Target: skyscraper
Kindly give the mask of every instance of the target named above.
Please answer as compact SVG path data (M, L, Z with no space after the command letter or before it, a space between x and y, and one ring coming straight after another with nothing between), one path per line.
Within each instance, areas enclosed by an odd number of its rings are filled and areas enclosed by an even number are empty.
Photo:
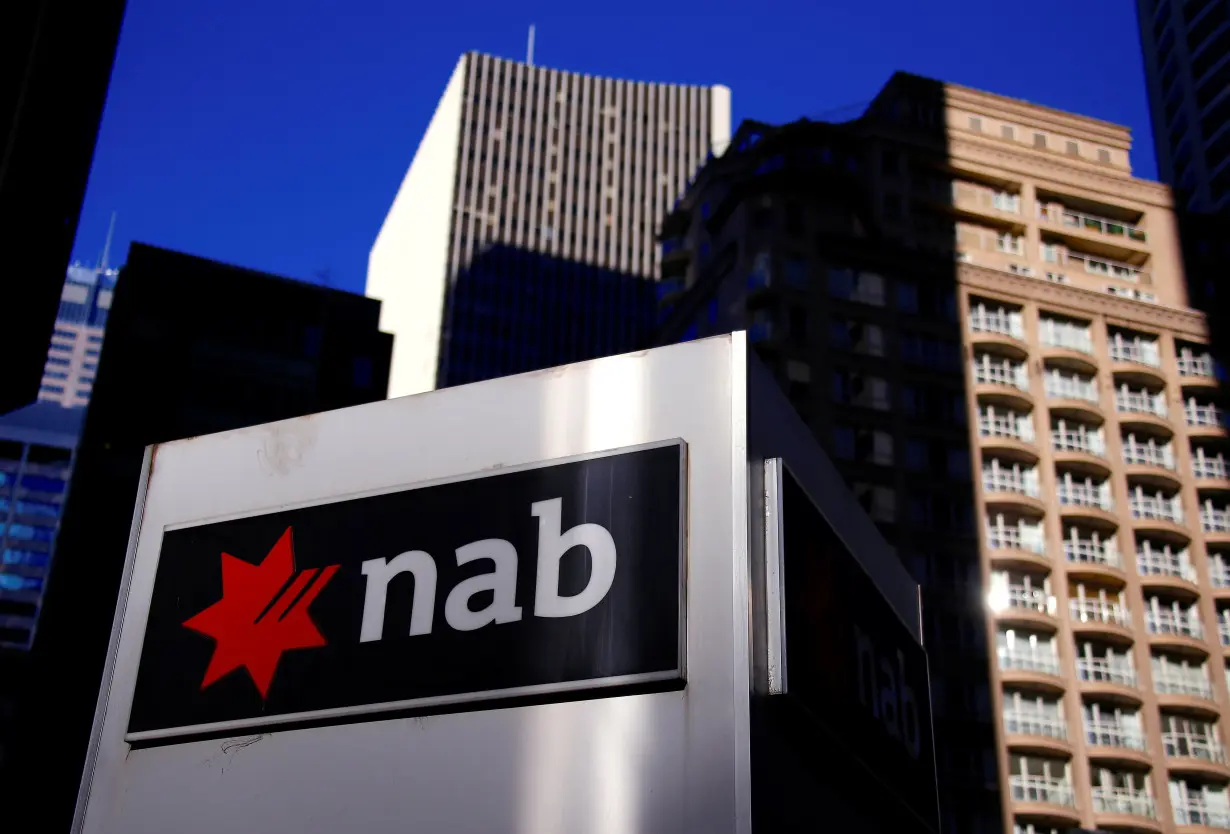
M1201 211L1230 208L1230 0L1137 0L1137 14L1144 57L1153 131L1160 178L1176 190L1179 207Z
M68 269L38 397L39 401L56 403L68 408L84 406L88 403L97 369L108 314L114 293L118 270L104 267L91 268L75 264Z
M1230 714L1230 468L1225 402L1204 316L1189 306L1169 188L1131 176L1129 131L1124 127L954 85L898 73L859 120L841 124L742 125L723 158L708 163L664 226L665 342L743 328L922 586L945 831L1047 834L1072 829L1173 832L1230 829L1230 769L1224 747Z
M525 370L598 355L600 349L568 344L604 329L596 326L621 312L592 303L600 295L621 299L622 313L633 318L651 315L640 283L656 278L660 257L656 239L658 225L710 152L720 153L729 138L730 93L727 88L622 81L554 70L469 52L457 64L370 253L366 293L382 301L381 328L395 336L389 395L399 396L508 371L494 356L520 349L510 340L491 346L492 336L466 324L481 319L482 310L500 308L498 294L483 291L509 281L530 300L525 311L499 309L500 316L535 320L556 335L532 362L527 358L513 368ZM588 300L581 298L591 278L607 285ZM479 275L473 291L456 291L467 275ZM621 337L607 346L632 350L637 340ZM568 276L542 288L543 275Z

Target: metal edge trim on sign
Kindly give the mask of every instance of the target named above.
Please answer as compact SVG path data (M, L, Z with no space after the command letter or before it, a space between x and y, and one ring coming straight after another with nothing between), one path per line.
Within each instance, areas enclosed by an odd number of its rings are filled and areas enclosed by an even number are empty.
M679 449L679 513L677 538L679 591L677 625L678 637L677 663L674 669L647 673L438 696L226 721L125 733L124 740L129 743L151 742L178 737L303 722L355 717L439 706L448 706L518 697L569 693L686 679L687 661L687 635L688 471L687 442L680 437L629 446L453 476L403 486L366 491L244 513L231 514L198 521L164 525L160 532L353 500L398 492L404 492L512 473L629 454L673 446ZM139 513L134 519L130 543L129 561L134 559L142 519ZM139 504L143 508L148 472L141 484ZM125 580L125 598L131 581L131 564ZM161 540L154 569L156 575L161 559ZM143 655L145 634L142 634L139 657ZM122 622L122 614L117 615L116 635Z
M83 770L70 830L75 834L83 830L87 810L93 787L96 768L102 745L102 737L109 709L123 626L127 617L130 589L135 566L138 542L143 521L149 482L157 446L147 446L144 450L122 576L119 595L108 645L108 649Z
M386 487L381 487L293 503L278 504L253 510L218 515L163 525L163 532L302 509L402 492L408 492L451 484L573 463L577 463L679 445L681 455L681 469L685 466L687 444L681 437L623 447L507 466L496 466L466 473Z
M323 721L437 706L448 706L518 697L587 691L681 679L682 661L677 668L656 672L535 685L452 695L436 696L399 701L251 718L129 733L124 737L127 742L148 742L188 735L200 735L237 729L253 729L291 723Z
M786 658L785 583L782 475L783 462L781 458L769 458L764 461L765 519L765 544L764 548L765 570L766 638L768 693L772 695L785 694L788 690Z

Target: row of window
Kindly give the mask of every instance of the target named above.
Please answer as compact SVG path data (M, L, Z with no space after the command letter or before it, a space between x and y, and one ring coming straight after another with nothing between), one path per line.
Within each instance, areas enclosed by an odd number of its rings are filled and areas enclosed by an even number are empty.
M1027 130L1008 123L1001 123L999 137L1011 141L1018 141L1018 130L1021 137L1019 141L1025 141ZM1049 149L1051 140L1046 133L1035 130L1032 134L1032 147L1044 149ZM1068 155L1081 156L1081 144L1075 140L1064 140L1064 150ZM983 118L975 116L968 116L968 126L971 131L984 133ZM1112 154L1110 149L1099 147L1096 151L1097 160L1104 164L1110 164L1112 160Z

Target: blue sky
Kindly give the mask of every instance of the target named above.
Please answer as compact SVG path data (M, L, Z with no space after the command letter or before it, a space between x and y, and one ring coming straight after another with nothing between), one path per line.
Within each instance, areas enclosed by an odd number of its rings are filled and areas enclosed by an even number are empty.
M1135 131L1134 167L1138 176L1156 177L1133 4L1125 0L1088 4L1043 0L1016 6L982 2L775 0L764 2L630 0L599 5L543 0L525 2L378 0L130 0L75 248L75 257L93 263L101 251L111 211L118 212L114 262L133 239L309 281L327 269L331 286L362 292L368 251L458 56L469 49L523 59L529 23L537 24L536 63L563 69L631 79L727 85L733 90L734 119L790 120L868 101L895 69L902 69L1128 125Z

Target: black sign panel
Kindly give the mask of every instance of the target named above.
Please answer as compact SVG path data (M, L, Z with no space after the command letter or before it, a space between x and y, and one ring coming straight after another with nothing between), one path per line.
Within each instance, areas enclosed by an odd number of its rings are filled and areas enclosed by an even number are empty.
M931 830L938 828L938 799L927 656L861 566L788 470L782 470L781 518L784 558L786 694L798 700L838 748L820 754L849 757L862 763L869 775L902 801Z
M550 696L555 693L683 678L682 589L684 444L678 441L653 447L164 532L129 726L130 741L294 721L349 720L352 716L512 696Z

